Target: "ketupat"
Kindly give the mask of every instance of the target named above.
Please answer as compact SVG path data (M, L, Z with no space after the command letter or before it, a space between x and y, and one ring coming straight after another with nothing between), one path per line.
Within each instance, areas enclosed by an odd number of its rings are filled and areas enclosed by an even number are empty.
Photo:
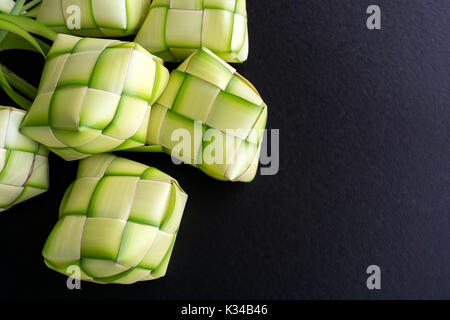
M46 53L51 49L47 43L32 35L37 35L53 42L57 39L57 34L43 25L27 17L17 15L28 5L33 5L34 1L30 2L24 7L24 1L17 1L13 9L10 14L0 13L0 52L11 50L20 50L33 51L41 54L45 57ZM37 93L37 89L5 66L0 62L0 86L11 99L22 108L28 110Z
M152 53L162 58L166 61L180 61L186 58L198 48L205 47L212 51L225 61L232 62L242 62L247 60L249 49L246 4L246 0L155 0L150 7L150 11L135 40Z
M19 126L24 116L25 111L16 109L11 107L0 107L0 211L3 211L19 203L43 193L47 191L49 186L48 167L48 150L41 145L26 137L19 132Z
M37 16L37 21L52 28L55 32L81 36L96 37L118 37L132 35L136 34L138 30L141 26L148 12L151 0L43 0L41 7ZM67 22L75 12L70 10L72 5L77 5L80 9L80 29L68 29Z
M59 34L48 55L37 96L22 124L21 129L24 134L43 144L66 160L77 160L95 154L138 147L145 144L151 106L159 97L167 84L169 73L160 59L151 55L138 44L113 40L83 38Z
M0 12L9 13L13 8L15 4L15 1L13 0L1 0L0 3Z
M49 236L43 250L43 255L47 266L61 273L72 276L71 266L79 266L81 279L101 283L131 284L135 282L156 279L165 275L187 199L187 195L174 179L158 170L136 162L111 155L105 154L91 157L80 162L77 178L66 191L60 207L59 220Z
M249 182L253 180L258 168L260 150L267 118L267 107L254 87L233 68L215 55L209 49L198 49L171 74L167 87L151 111L147 141L148 146L162 146L165 151L173 156L197 167L207 174L219 180L225 180ZM175 150L179 142L176 131L183 128L190 136L190 154L184 154ZM211 161L205 158L205 153L214 139L223 140L221 144L216 144L216 152L222 154ZM200 125L200 134L194 133ZM145 152L146 147L136 149Z

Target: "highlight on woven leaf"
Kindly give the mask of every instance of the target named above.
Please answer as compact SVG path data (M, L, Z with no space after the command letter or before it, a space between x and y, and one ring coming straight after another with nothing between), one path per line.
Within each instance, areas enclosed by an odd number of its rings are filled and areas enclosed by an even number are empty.
M1 1L0 2L0 12L9 13L10 13L13 8L14 8L15 2L14 0L3 0Z
M120 37L136 34L148 13L151 0L43 0L36 20L49 27L58 33L70 34L74 35L92 37ZM75 22L79 22L79 29L71 25ZM79 18L79 21L73 20Z
M133 161L107 154L101 154L80 161L77 178L69 187L64 196L60 208L58 221L48 238L43 249L43 255L47 266L65 275L73 276L69 269L73 266L79 267L81 280L103 283L129 284L159 278L165 275L171 255L187 199L187 195L173 178L156 169Z
M247 60L249 50L247 20L246 1L242 0L153 0L148 16L137 34L135 41L139 43L150 52L162 58L166 61L182 61L199 48L204 47L208 48L225 61L239 63Z
M82 38L60 34L50 50L38 90L38 94L21 126L22 133L41 143L66 160L77 160L95 154L138 147L145 144L151 106L159 97L167 84L169 73L159 58L153 56L138 44L113 40Z
M171 73L168 85L160 98L152 108L147 139L147 145L152 146L162 146L167 153L197 167L210 176L220 180L249 182L253 180L257 171L261 146L268 114L266 105L255 88L233 68L207 49L203 48L198 50ZM188 151L179 149L180 141L187 136L191 140L186 144L191 147ZM181 130L190 133L177 140L177 134ZM146 151L144 146L140 151Z
M0 106L0 212L8 209L14 205L34 197L47 191L49 186L48 163L48 150L19 132L19 126L25 115L25 111L9 107Z

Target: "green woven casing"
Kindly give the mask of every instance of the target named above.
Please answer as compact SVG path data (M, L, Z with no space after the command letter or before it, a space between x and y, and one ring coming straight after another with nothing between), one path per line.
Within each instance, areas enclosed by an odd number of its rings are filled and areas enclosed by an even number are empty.
M36 98L25 118L21 128L22 133L41 143L66 160L78 160L94 154L137 147L145 143L151 106L160 96L168 81L169 73L160 59L151 55L138 44L113 40L82 38L66 35L59 35L49 53Z
M10 13L13 8L15 4L16 3L12 0L1 0L0 3L0 12L9 13Z
M3 211L16 204L24 201L47 191L49 185L48 168L48 150L41 145L26 137L19 132L19 126L26 112L24 111L9 107L0 107L0 211Z
M147 139L147 144L162 146L169 153L187 163L192 164L216 179L247 182L252 181L258 169L260 149L267 118L267 107L254 87L245 79L237 73L235 69L206 49L199 49L184 62L171 74L168 85L160 98L152 108ZM181 139L174 139L174 131L181 128L190 133L191 140L189 144L191 148L190 153L178 152L176 147ZM221 151L213 163L204 156L211 144L216 139L222 141L222 148L217 148Z
M188 197L175 180L158 170L139 163L107 154L103 154L84 159L80 163L77 179L70 185L61 203L58 221L48 238L43 250L43 256L48 267L66 275L72 275L69 266L78 266L80 270L80 279L101 283L131 284L135 282L155 279L165 275L186 202Z
M152 53L162 58L166 61L180 61L186 58L198 48L205 47L212 51L225 61L232 62L242 62L247 60L249 47L248 42L246 0L155 0L152 4L148 15L135 40Z
M58 33L70 34L82 36L95 37L118 37L136 34L147 15L150 6L151 0L43 0L37 18L38 21L48 26ZM80 8L80 29L69 29L67 22L74 15L70 8L73 4Z

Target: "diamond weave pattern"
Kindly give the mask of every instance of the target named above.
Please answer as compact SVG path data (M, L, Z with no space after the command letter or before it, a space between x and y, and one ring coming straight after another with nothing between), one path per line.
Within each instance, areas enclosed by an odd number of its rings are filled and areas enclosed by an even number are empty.
M152 4L148 15L135 40L152 53L162 58L166 61L180 61L186 58L196 50L202 47L208 48L224 60L228 62L242 62L247 60L249 47L248 42L246 0L154 0Z
M151 106L161 94L167 83L169 74L159 58L153 56L138 44L113 40L82 38L66 35L59 35L48 55L37 96L22 125L22 132L30 137L46 146L66 160L76 160L95 154L137 147L144 144L147 130Z
M151 145L159 145L164 147L167 152L187 163L194 165L209 175L220 180L243 181L247 182L252 180L258 167L260 150L263 134L267 119L267 107L254 87L233 68L207 49L199 49L180 65L178 69L172 72L168 85L162 96L152 108L147 143ZM184 150L178 151L179 140L175 138L180 129L189 132L190 142L190 153ZM215 152L211 151L212 158L206 160L206 153L215 148ZM211 145L216 140L221 140L221 144ZM223 155L217 156L218 150Z

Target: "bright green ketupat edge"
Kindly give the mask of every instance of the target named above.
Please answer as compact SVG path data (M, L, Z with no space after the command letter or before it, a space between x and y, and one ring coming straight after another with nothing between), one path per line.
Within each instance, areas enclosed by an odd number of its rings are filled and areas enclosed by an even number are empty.
M46 265L53 270L78 279L99 283L131 284L135 282L156 279L165 275L178 231L187 199L187 195L173 178L158 170L136 162L108 154L101 154L80 161L77 178L66 191L60 206L59 220L50 234L42 251Z

